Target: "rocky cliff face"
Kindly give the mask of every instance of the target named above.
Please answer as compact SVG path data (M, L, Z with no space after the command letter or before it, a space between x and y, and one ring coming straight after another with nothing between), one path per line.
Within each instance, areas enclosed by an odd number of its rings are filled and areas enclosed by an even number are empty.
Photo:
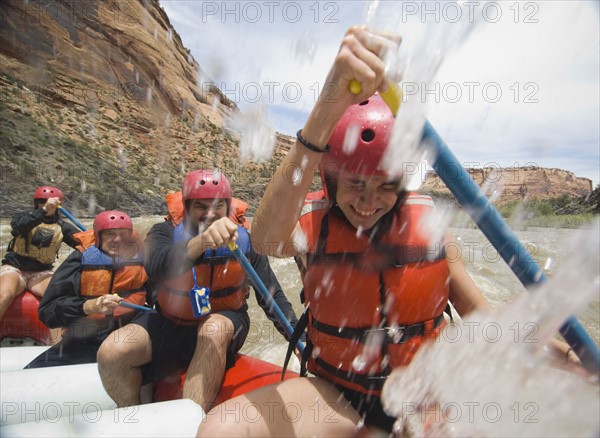
M5 216L31 205L31 196L35 187L41 184L57 185L66 193L66 205L82 216L92 216L102 209L121 208L135 215L164 213L164 193L179 188L184 174L192 168L219 167L228 172L239 195L260 196L261 175L266 180L275 162L239 165L238 140L235 134L223 128L224 122L238 109L218 89L204 87L201 82L209 80L186 48L157 1L15 1L7 0L0 3L0 120L1 170L0 215ZM283 152L277 152L273 160L279 160Z
M192 168L222 168L230 178L236 195L256 206L268 181L293 140L280 134L273 158L265 163L240 163L239 137L223 125L238 109L217 89L203 87L202 80L210 81L182 42L157 0L124 1L120 0L57 0L37 1L3 0L0 6L0 217L31 207L31 196L36 186L49 184L59 186L66 194L65 206L78 217L93 216L103 209L121 208L132 215L165 213L164 196L169 190L178 190L184 175ZM582 180L567 172L551 169L525 169L503 172L504 197L549 196L563 193L578 194L591 190L591 182ZM425 184L425 189L443 190L441 183L434 177ZM489 172L485 169L471 173L479 183Z
M496 168L468 169L468 173L475 182L481 187L488 197L493 198L497 204L513 200L521 200L537 198L544 199L565 195L574 196L582 196L589 195L592 191L592 183L590 179L577 177L572 172L560 169L531 167L523 167L519 168ZM433 172L428 172L422 187L424 191L449 193L449 190L437 174Z

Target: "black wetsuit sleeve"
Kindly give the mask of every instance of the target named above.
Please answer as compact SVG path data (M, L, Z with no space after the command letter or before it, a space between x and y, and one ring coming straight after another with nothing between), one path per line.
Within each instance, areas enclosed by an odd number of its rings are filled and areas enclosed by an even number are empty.
M280 309L290 323L293 329L298 321L291 304L285 295L271 267L267 256L259 255L251 250L247 257L256 272ZM272 321L278 331L289 341L291 337L286 334L284 327L277 318L275 312L270 308L266 302L255 288L256 299L270 321Z
M77 251L71 254L57 269L53 275L49 284L42 298L38 312L40 320L50 328L63 327L70 325L82 317L86 316L83 310L83 304L87 299L80 296L79 292L81 277L81 253Z
M12 219L11 224L11 234L16 237L17 236L25 236L35 227L42 223L46 213L42 208L36 210L31 212L23 212L15 214Z
M164 281L190 270L194 264L187 256L187 242L174 242L173 238L174 228L170 222L165 222L154 225L148 233L145 240L145 260L144 264L146 272L151 280L157 282Z
M73 236L80 231L74 226L72 224L61 219L59 222L62 231L63 237L63 242L72 248L76 248L76 246L80 244L80 241Z

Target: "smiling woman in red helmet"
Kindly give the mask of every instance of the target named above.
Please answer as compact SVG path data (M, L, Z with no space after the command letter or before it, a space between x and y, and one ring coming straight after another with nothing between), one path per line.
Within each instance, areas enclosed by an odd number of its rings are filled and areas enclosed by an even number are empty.
M51 328L64 327L63 336L60 342L33 360L26 368L33 368L90 363L96 362L97 351L104 340L111 332L129 323L138 311L119 305L123 301L140 306L145 304L148 278L144 270L141 245L134 235L132 221L126 213L115 209L97 214L93 224L93 241L82 243L83 251L73 252L57 269L40 304L39 313L41 321Z
M381 390L392 368L408 364L421 344L435 338L445 323L444 313L449 299L461 315L488 304L469 277L456 254L446 254L443 249L452 237L433 242L418 224L433 208L432 198L405 191L401 179L382 171L381 163L389 143L394 118L388 107L375 92L386 87L383 74L386 67L380 57L387 47L399 43L399 37L377 35L364 28L353 27L347 32L327 79L327 85L292 147L268 186L252 226L255 245L265 253L276 247L275 256L295 256L302 274L304 303L307 309L297 328L297 335L305 325L308 337L302 365L317 377L291 379L230 400L217 409L225 413L250 403L262 414L241 425L221 421L216 414L199 427L198 436L227 436L243 429L245 436L349 436L367 434L364 424L392 431L394 419L384 412L380 400ZM308 194L316 168L322 175L324 192ZM349 83L355 79L363 84L359 95L349 92ZM302 413L301 421L289 422L293 412ZM285 409L268 409L275 401ZM296 410L290 413L285 407L293 404Z
M220 388L226 368L234 364L234 355L242 346L248 333L250 323L248 310L249 280L227 245L233 239L244 253L280 308L293 326L297 321L294 313L269 265L267 257L256 254L251 247L249 233L233 212L231 187L227 178L219 171L197 170L189 173L183 181L181 196L166 196L169 215L164 222L154 225L146 237L147 258L145 264L149 277L156 283L158 310L140 316L132 322L137 330L116 332L103 343L98 355L99 370L106 391L120 407L139 404L141 383L155 382L187 371L183 389L183 397L192 399L208 411ZM191 299L205 287L210 289L210 308L193 309ZM257 292L257 301L281 334L285 336L285 331L267 304ZM123 336L127 336L130 342L122 343Z
M39 297L43 296L52 275L52 269L63 241L74 249L80 242L72 236L79 231L72 225L59 217L58 208L63 200L63 194L60 189L48 186L37 187L33 196L34 204L34 210L29 212L22 212L14 215L11 222L11 233L13 238L9 244L0 272L0 319L13 301L15 297L27 289Z

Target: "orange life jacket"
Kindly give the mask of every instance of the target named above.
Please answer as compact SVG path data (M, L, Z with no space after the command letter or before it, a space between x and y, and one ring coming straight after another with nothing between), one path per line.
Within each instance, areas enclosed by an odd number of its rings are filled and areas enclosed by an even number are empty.
M148 278L143 265L143 260L136 256L123 261L114 261L109 255L93 245L83 251L82 255L81 266L80 295L86 297L97 297L107 294L117 294L127 302L138 305L144 305L146 301L146 293L145 284ZM136 311L119 305L113 312L113 316L117 318ZM88 316L97 319L104 319L106 315L94 314ZM89 244L93 240L86 240L85 244Z
M249 294L249 285L242 267L227 248L218 248L214 250L206 251L194 267L198 286L210 288L210 296L211 312L217 312L223 310L237 310L244 305ZM201 320L194 317L189 295L194 283L192 270L173 278L162 282L158 286L158 292L157 299L162 313L175 322L185 325L197 325ZM181 192L166 195L166 200L169 213L165 218L175 226L174 241L180 241L190 237L185 235L183 220L185 213ZM230 219L240 225L237 242L242 252L247 253L250 248L249 236L246 229L248 222L244 215L248 207L246 203L232 198L229 215Z
M423 341L435 338L445 323L443 315L449 296L449 272L441 241L432 245L419 229L420 220L434 207L431 197L409 194L393 218L391 228L379 242L372 244L366 234L357 236L357 231L345 218L330 211L327 202L314 196L306 203L299 223L307 238L308 250L302 276L308 319L308 350L313 349L308 361L308 371L353 390L378 396L391 369L408 364Z

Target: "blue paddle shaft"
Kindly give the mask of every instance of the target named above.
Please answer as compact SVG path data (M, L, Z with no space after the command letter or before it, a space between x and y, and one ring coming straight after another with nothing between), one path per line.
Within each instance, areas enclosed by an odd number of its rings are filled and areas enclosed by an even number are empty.
M132 309L143 311L151 311L152 309L142 306L131 303L124 301L122 301L118 304L121 306Z
M481 190L428 121L425 122L422 141L433 147L436 154L433 168L480 229L493 245L524 286L529 287L545 281L546 277L540 268ZM581 359L583 366L588 370L594 373L598 373L600 366L600 350L583 327L575 317L570 317L560 328L560 333Z
M82 224L73 216L63 207L59 207L58 210L69 219L82 231L87 231L86 227Z
M266 302L269 308L273 310L278 321L284 328L290 339L294 330L290 323L277 304L252 266L236 244L234 249L230 244L230 248L235 258L239 262L255 288L260 294ZM301 353L304 351L304 344L300 341L298 341L296 346Z

